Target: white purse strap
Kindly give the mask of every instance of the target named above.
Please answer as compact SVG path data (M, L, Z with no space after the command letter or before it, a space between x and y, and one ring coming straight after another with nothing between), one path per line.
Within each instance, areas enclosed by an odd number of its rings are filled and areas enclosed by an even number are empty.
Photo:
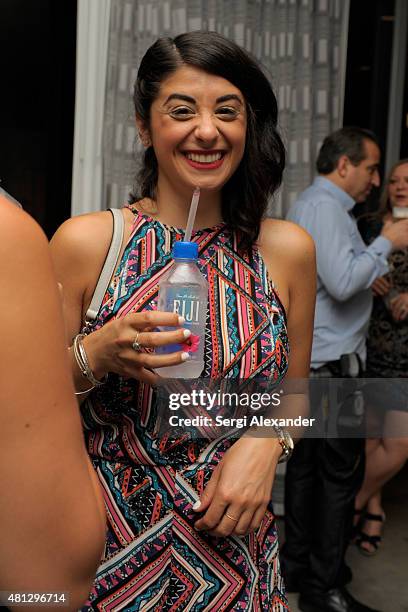
M121 209L116 209L110 208L109 210L113 217L113 230L111 242L105 261L96 286L89 306L85 316L85 330L90 331L96 320L104 296L117 264L123 240L124 230L124 217Z

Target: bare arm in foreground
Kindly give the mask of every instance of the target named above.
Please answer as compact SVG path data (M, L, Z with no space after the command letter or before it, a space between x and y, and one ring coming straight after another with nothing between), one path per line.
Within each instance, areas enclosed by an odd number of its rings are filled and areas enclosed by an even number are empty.
M105 518L102 500L97 481L84 447L79 415L69 371L60 300L45 236L34 221L4 198L0 198L0 260L1 264L0 291L1 308L0 329L2 360L0 371L0 486L2 493L0 508L1 539L0 544L0 590L42 592L69 591L70 601L69 609L77 609L87 598L102 551L105 528Z

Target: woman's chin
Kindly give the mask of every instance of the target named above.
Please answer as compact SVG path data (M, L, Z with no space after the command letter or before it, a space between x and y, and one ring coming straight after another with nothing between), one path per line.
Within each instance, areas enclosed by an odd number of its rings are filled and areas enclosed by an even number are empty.
M225 182L213 180L203 179L197 178L195 182L190 182L187 184L190 189L194 189L199 186L202 195L205 193L215 193L220 192Z

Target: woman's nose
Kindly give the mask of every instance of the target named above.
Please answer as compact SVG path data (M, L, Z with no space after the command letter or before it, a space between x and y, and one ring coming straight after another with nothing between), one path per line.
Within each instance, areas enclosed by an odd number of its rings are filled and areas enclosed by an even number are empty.
M217 139L219 132L212 115L208 113L199 116L197 125L195 129L195 135L199 140L212 142Z

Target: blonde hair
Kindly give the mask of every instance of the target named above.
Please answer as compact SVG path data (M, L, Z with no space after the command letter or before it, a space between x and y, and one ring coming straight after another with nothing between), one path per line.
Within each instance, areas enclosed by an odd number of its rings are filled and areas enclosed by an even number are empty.
M384 183L379 201L379 205L378 212L382 218L387 212L391 212L391 207L388 195L388 188L390 180L395 170L400 166L408 163L408 158L404 158L396 162L391 168Z

